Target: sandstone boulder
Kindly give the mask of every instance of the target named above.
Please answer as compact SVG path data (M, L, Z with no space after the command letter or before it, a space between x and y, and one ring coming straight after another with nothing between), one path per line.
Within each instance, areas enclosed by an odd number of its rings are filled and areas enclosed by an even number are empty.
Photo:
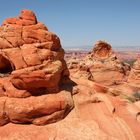
M32 123L38 125L42 125L52 123L62 119L67 115L70 109L72 109L73 105L73 101L71 97L71 93L70 92L62 91L56 94L51 94L39 96L33 96L26 98L15 98L1 97L0 100L1 106L0 123L2 125L11 121L11 122L16 123Z

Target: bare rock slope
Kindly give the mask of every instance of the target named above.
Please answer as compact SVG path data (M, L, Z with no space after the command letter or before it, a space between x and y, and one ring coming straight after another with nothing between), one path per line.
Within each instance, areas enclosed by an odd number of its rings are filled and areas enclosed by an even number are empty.
M75 105L74 109L70 112L66 118L59 122L44 126L26 125L19 125L10 123L0 128L0 139L9 140L17 139L24 140L31 140L35 139L40 140L45 139L50 140L48 139L65 140L107 140L105 139L112 140L139 140L140 136L139 129L140 128L139 115L140 110L139 105L140 103L138 102L134 104L130 104L130 103L121 99L107 94L94 92L91 87L84 86L80 84L74 88L78 89L77 93L73 97Z

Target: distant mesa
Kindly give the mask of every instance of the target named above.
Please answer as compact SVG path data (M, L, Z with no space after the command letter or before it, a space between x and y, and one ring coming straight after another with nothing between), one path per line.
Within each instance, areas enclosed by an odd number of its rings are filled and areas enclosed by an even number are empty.
M69 112L73 107L73 100L71 96L71 91L62 90L61 86L65 86L63 81L69 80L69 72L64 59L64 51L61 45L59 37L53 33L48 31L48 29L42 22L38 22L34 12L30 10L22 10L19 16L12 18L8 18L5 20L0 28L0 125L6 124L10 122L17 123L32 123L38 125L42 125L55 122L64 118Z

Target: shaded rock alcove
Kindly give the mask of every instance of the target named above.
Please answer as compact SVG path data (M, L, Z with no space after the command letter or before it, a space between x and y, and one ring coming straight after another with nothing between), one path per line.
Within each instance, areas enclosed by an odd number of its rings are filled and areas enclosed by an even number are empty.
M4 74L11 73L14 69L14 67L7 58L0 54L0 74Z

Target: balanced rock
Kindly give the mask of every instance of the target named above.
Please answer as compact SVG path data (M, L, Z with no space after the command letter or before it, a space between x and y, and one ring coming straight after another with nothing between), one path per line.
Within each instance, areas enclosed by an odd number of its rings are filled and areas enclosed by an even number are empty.
M9 122L20 123L32 123L36 124L41 125L54 122L61 119L65 117L68 112L73 108L73 101L71 96L71 92L67 91L67 93L63 87L63 92L61 86L65 87L64 86L64 81L69 80L69 72L67 68L66 63L64 59L64 51L61 46L60 39L53 33L48 31L47 27L43 23L38 22L34 12L27 10L22 10L19 17L12 18L8 18L5 20L0 28L0 102L1 106L0 113L0 125L3 125Z

